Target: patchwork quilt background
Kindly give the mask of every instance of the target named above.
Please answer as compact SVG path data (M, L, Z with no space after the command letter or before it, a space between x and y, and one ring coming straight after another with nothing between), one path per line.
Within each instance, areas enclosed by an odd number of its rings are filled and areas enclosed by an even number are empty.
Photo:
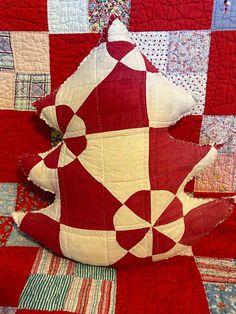
M230 4L224 0L152 1L130 0L0 0L0 7L0 200L0 313L171 313L236 313L236 212L194 246L188 256L181 256L142 267L115 270L110 268L88 266L58 257L20 233L14 224L10 214L14 211L30 211L45 207L52 201L52 195L40 190L27 181L17 168L18 156L26 152L34 153L47 150L60 140L60 134L48 128L35 114L32 102L54 90L74 71L82 60L99 41L101 28L106 24L111 13L119 14L129 28L132 38L141 50L168 78L192 92L197 100L192 116L188 116L171 128L170 133L174 137L202 144L216 143L223 144L216 162L205 170L188 184L187 191L201 197L218 197L236 195L236 2L232 0Z

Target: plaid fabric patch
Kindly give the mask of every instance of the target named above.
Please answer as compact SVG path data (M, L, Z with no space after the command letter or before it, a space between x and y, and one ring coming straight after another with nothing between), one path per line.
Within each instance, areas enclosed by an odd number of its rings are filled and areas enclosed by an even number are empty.
M25 74L17 73L16 77L15 92L15 109L18 110L35 110L35 108L31 104L40 98L46 96L50 91L50 75L48 74Z
M10 33L8 32L0 32L0 70L14 70L14 62L12 49L11 44Z

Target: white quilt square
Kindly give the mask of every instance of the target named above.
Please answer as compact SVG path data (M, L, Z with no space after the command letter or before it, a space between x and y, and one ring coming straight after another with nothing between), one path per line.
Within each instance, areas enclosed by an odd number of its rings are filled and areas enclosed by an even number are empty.
M48 16L49 32L54 34L65 33L84 33L89 32L88 11L88 4L87 0L48 0Z

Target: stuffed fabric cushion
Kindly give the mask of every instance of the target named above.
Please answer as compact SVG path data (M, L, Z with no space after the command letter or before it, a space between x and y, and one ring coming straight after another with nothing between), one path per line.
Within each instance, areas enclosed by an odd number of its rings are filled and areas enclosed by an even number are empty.
M184 187L191 178L215 159L218 150L214 147L197 145L173 139L168 133L168 127L187 114L194 105L194 98L183 89L177 87L161 75L138 50L129 37L127 30L118 18L113 17L99 44L80 65L74 74L63 83L57 91L36 103L39 115L51 126L61 131L64 139L58 146L45 153L25 156L21 159L22 168L29 179L42 188L55 193L55 202L46 208L32 213L14 213L13 216L20 229L56 253L83 263L98 265L126 266L160 260L180 254L187 254L193 243L202 237L230 214L232 207L230 199L214 200L192 198L184 193Z

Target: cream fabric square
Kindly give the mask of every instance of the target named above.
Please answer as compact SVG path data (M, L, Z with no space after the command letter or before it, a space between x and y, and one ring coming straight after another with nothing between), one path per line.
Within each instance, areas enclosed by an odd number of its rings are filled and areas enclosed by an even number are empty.
M15 85L15 76L16 76L14 72L0 72L0 109L14 109L14 103Z
M11 32L12 43L13 53L15 65L16 72L31 73L50 73L49 58L49 37L48 33L42 32Z

